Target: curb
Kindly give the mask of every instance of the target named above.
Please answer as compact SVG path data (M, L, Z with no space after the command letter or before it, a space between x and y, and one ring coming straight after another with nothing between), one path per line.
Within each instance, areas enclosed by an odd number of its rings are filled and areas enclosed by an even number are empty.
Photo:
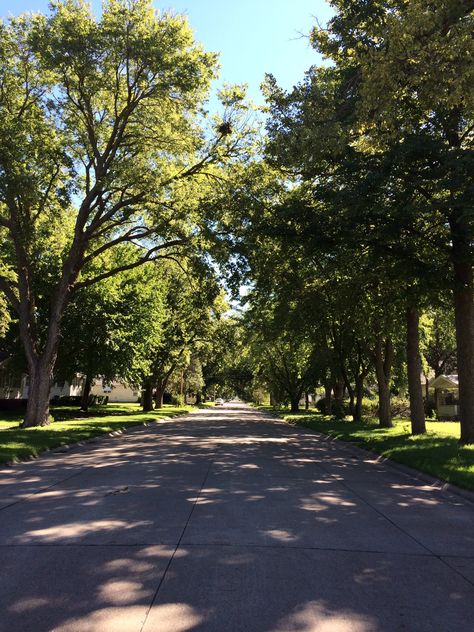
M371 458L378 463L383 463L398 471L408 477L413 479L422 481L426 483L435 490L459 496L471 503L474 504L474 492L457 486L451 483L444 481L424 472L398 462L388 457L381 455L366 448L360 447L349 442L315 431L311 434L317 435L329 442L336 442L349 452L357 453L361 453Z
M349 452L364 454L379 463L383 463L388 465L399 472L410 478L422 481L428 484L435 490L448 494L458 496L474 505L474 492L437 478L429 474L406 465L372 451L366 448L355 445L349 441L345 441L324 433L312 430L302 424L288 422L284 418L265 410L260 412L266 417L300 429L306 432L320 437L329 442L337 442L344 449Z
M123 428L99 434L89 438L68 444L64 444L51 448L47 448L43 450L36 455L31 455L0 463L0 468L5 467L12 467L18 464L32 462L45 455L57 454L61 454L69 452L75 448L82 447L108 437L119 437L141 428L165 421L171 421L177 418L192 414L199 408L194 410L181 412L170 417L169 416L152 419Z

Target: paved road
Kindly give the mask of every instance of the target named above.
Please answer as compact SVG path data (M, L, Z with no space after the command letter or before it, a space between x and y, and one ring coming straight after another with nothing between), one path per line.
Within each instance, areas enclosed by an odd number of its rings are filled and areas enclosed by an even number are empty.
M472 631L474 627L474 506L464 499L435 490L362 453L281 423L241 405L197 414L143 428L119 438L105 438L71 452L46 455L36 461L0 470L0 631L11 632L311 632Z

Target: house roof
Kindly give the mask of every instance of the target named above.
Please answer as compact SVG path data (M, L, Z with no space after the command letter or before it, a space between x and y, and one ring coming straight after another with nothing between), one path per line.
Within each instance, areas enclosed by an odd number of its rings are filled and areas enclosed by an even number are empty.
M435 378L429 383L429 387L432 388L457 389L458 389L459 385L458 380L458 374L453 374L451 375L441 375Z

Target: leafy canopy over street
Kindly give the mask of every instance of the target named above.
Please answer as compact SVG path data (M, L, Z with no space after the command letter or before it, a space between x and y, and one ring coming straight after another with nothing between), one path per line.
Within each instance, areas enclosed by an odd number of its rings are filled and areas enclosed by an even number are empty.
M196 42L184 16L155 12L150 0L109 0L98 19L82 0L57 0L47 15L29 14L4 21L0 27L0 357L4 374L28 375L28 400L23 427L48 426L51 384L83 376L82 411L87 413L95 380L121 380L136 387L144 410L222 396L287 405L296 413L304 401L340 424L350 417L357 425L374 418L380 428L389 429L400 415L410 419L410 434L424 436L427 422L439 413L440 391L427 388L430 378L456 373L460 385L451 408L459 418L461 444L474 444L474 325L472 268L474 173L473 3L466 1L333 0L334 15L327 25L312 27L311 43L327 62L313 66L286 92L270 74L264 81L265 112L255 114L242 86L227 86L220 92L221 113L207 113L210 86L218 71L218 58Z

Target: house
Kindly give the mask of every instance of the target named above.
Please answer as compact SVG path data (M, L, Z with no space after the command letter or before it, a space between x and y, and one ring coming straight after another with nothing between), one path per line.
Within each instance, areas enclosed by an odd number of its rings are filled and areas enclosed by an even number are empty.
M21 397L22 393L22 388L21 379L18 378L13 374L5 367L0 366L0 399L16 399Z
M102 380L102 378L96 378L91 389L91 395L102 396L107 395L109 403L136 403L141 397L141 389L129 385L119 380L107 381Z
M21 397L22 391L22 376L11 370L9 359L9 355L3 351L0 350L0 399L16 399Z
M141 398L141 389L131 386L120 380L105 381L101 378L97 376L91 389L91 395L102 396L106 395L110 403L135 403ZM0 355L0 399L27 399L29 389L28 378L27 374L19 375L12 373L6 365L6 357L3 362ZM63 383L54 383L51 389L51 400L57 400L63 397L72 397L77 398L81 396L83 391L84 379L83 375L76 375L70 382L66 381Z
M438 419L442 420L455 419L459 418L459 407L458 402L459 392L458 375L441 375L429 381L429 389L435 403Z

